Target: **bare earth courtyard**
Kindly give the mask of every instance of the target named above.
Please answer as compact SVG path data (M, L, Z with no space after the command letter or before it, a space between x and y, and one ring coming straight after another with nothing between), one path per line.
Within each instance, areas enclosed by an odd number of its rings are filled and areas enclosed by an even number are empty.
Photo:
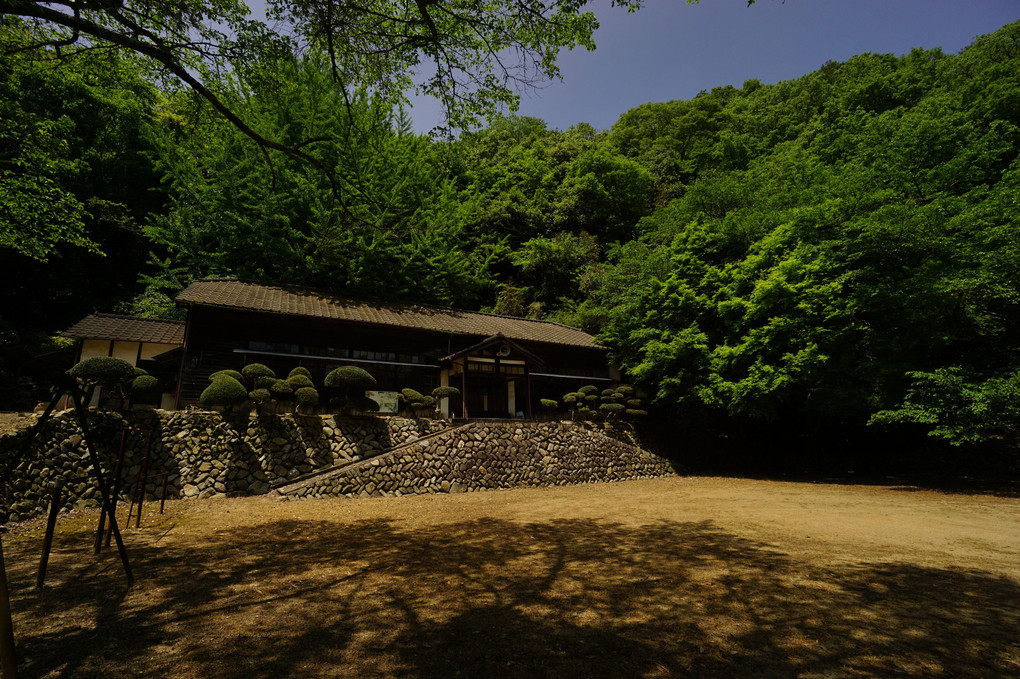
M278 502L268 497L173 502L163 517L148 508L142 528L124 531L138 582L128 591L114 550L93 558L90 543L95 511L61 518L45 590L32 590L40 549L42 522L25 523L4 538L23 676L264 677L1012 677L1020 676L1020 500L883 487L802 484L711 478L674 478L611 484L416 497Z

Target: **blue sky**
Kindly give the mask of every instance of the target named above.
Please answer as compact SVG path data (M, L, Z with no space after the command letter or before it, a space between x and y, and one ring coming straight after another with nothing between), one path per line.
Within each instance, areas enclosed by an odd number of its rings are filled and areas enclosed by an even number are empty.
M523 93L519 114L543 118L550 127L564 129L583 121L602 129L610 127L624 111L647 102L691 98L701 91L724 85L739 86L749 78L771 83L806 75L829 60L842 61L864 52L903 54L915 47L941 48L948 53L956 53L979 36L1020 18L1020 0L759 0L749 8L745 0L706 0L690 5L683 0L646 0L646 7L633 14L610 6L610 0L595 0L591 6L602 24L595 37L599 48L594 52L579 50L560 54L562 81L551 82L541 89ZM412 113L418 132L426 132L439 123L439 106L432 100L414 97ZM255 15L264 13L264 0L247 0Z
M830 60L841 61L864 52L903 54L915 47L938 48L953 54L972 42L975 36L991 32L1020 17L1020 0L759 0L749 8L744 0L706 0L690 6L682 0L648 0L645 8L633 14L610 6L609 0L599 0L592 6L602 25L596 34L597 50L562 53L560 62L563 80L550 83L539 91L523 94L519 114L543 118L550 127L564 129L582 121L601 129L610 127L624 111L646 102L691 98L701 91L724 85L739 86L750 78L770 84L807 74ZM412 114L419 131L425 132L438 122L438 108L433 101L415 99Z

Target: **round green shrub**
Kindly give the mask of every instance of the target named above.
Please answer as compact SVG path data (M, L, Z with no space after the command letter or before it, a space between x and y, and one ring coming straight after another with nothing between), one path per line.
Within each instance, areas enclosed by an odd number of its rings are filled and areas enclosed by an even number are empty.
M313 387L308 386L298 388L294 393L295 399L298 405L305 406L317 406L319 403L319 396L318 391Z
M143 374L135 377L131 383L131 390L132 394L143 395L158 393L160 386L159 379L147 374Z
M596 395L599 393L599 389L595 386L591 385L582 386L578 391L586 396Z
M636 392L635 388L631 385L625 384L620 384L615 390L622 395L627 398L633 397Z
M328 373L324 381L324 385L328 387L336 387L348 389L368 389L376 385L376 379L366 371L356 366L341 366Z
M590 406L598 403L599 399L598 395L591 394L593 395L586 395L584 398L585 403Z
M550 399L540 399L540 403L542 407L548 410L554 410L558 408L558 402L554 400Z
M264 388L257 388L249 393L249 399L257 404L262 404L272 402L272 396L268 390Z
M135 377L143 376L149 374L147 371L139 367L135 366L134 369L134 373Z
M640 417L647 416L647 411L640 409L630 408L632 409L626 409L625 414L631 417Z
M579 395L575 392L571 392L566 394L562 397L562 400L565 404L570 405L577 403Z
M269 390L276 382L278 378L266 376L260 376L254 380L254 387L257 389L264 389Z
M604 398L610 398L616 396L616 390L608 388L601 391L601 396Z
M288 373L288 379L297 376L303 376L311 379L312 376L310 371L306 368L301 366L297 366Z
M460 390L451 386L441 386L436 388L432 391L432 395L435 399L439 400L443 398L447 398L460 396Z
M205 406L224 406L228 407L241 404L247 400L248 392L241 383L230 377L222 376L211 383L200 395L200 403Z
M314 388L314 384L310 378L310 377L300 374L289 376L285 381L296 391L302 388Z
M641 399L630 399L626 401L628 407L635 408L640 408L643 404Z
M422 401L422 407L431 407L435 406L436 402L435 398L431 396L425 396Z
M244 366L241 371L244 379L252 383L257 379L261 377L270 377L275 378L276 376L274 371L266 365L259 363L253 363Z
M626 408L622 404L614 403L604 403L599 406L599 411L604 415L608 417L617 415L623 412Z
M274 400L281 401L288 401L293 397L294 391L290 384L286 380L278 379L268 388L268 390Z
M414 389L406 388L400 391L398 399L403 402L413 406L417 406L423 403L425 396Z
M212 373L209 377L209 381L211 382L220 377L226 376L236 380L238 382L244 384L244 376L238 371L230 369L223 370Z
M91 357L80 362L67 371L67 374L83 383L111 387L127 382L135 377L135 368L129 363L121 359L110 357Z

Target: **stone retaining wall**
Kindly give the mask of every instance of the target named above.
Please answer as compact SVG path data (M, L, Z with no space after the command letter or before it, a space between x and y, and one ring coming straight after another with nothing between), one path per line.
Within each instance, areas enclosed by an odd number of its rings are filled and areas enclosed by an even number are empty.
M90 435L108 475L114 467L124 427L153 431L146 491L151 500L161 492L162 478L152 478L164 472L168 474L168 498L206 497L231 494L261 494L286 481L339 462L364 459L393 446L449 427L446 421L384 417L338 418L317 416L233 414L158 410L125 412L91 412ZM86 505L98 505L99 496L79 428L70 410L49 420L28 453L0 494L0 520L19 520L44 513L57 476L65 479L64 510ZM126 497L140 474L148 433L132 431L125 442L122 497ZM0 437L0 465L15 456L30 427Z
M477 423L348 467L340 473L281 490L296 497L397 495L471 491L487 489L561 485L624 480L673 475L677 472L668 461L622 440L628 438L626 431L579 423L559 422L537 423L487 422Z
M389 417L336 418L319 416L232 414L158 410L126 412L92 412L89 431L106 473L111 474L125 429L129 430L125 445L121 496L126 498L141 472L148 436L152 434L146 493L149 500L158 497L166 473L169 498L202 498L211 496L264 494L310 473L342 463L353 463L343 470L307 481L290 494L301 496L406 494L597 482L674 474L670 463L635 446L633 432L627 428L567 422L475 422L380 456L381 451L451 428L450 422ZM44 513L56 478L63 477L65 490L63 509L97 505L99 497L79 428L70 410L50 419L0 494L0 521L19 520ZM0 463L10 460L30 431L28 427L0 437Z

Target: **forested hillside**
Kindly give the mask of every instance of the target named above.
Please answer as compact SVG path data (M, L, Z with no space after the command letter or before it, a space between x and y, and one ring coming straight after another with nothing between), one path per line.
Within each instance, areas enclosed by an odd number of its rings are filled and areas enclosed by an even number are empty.
M404 111L336 84L323 55L279 59L220 81L219 96L246 117L263 137L305 147L330 174L291 155L262 150L191 92L160 87L129 59L70 60L56 73L8 55L0 65L0 179L7 195L0 217L4 285L19 298L4 310L3 333L26 346L94 309L172 316L172 296L195 277L214 274L557 320L595 332L664 416L721 432L784 430L823 436L835 430L930 433L954 443L1016 444L1020 413L1020 25L1014 22L955 55L918 50L904 56L863 55L780 84L719 88L688 101L650 103L624 113L610 131L598 131L581 122L566 131L549 130L540 119L507 117L451 140L416 136ZM18 27L7 25L2 40L16 43Z

